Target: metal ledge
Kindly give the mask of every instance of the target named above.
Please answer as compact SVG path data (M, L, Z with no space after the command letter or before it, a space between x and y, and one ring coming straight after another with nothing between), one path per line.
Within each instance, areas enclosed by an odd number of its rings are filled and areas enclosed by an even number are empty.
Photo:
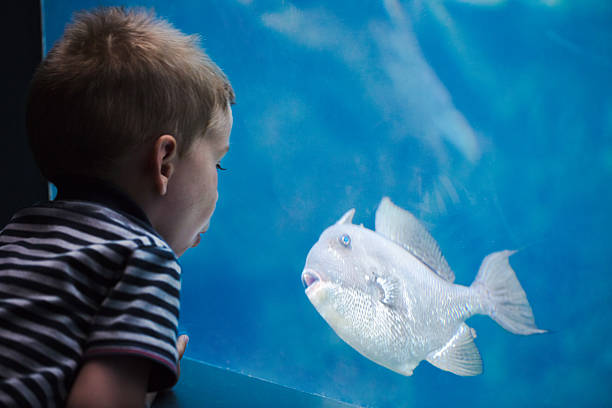
M307 393L203 363L189 358L182 358L181 363L181 378L178 384L170 391L160 393L153 404L152 408L190 408L194 407L227 408L231 407L252 408L288 407L295 408L348 408L357 406L320 396Z

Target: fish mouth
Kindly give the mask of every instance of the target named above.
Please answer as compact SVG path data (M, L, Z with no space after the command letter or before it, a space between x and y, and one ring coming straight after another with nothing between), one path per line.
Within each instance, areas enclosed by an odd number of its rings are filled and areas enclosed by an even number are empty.
M302 283L306 291L307 290L311 288L317 283L321 281L320 275L316 272L310 269L307 269L302 272L301 277Z

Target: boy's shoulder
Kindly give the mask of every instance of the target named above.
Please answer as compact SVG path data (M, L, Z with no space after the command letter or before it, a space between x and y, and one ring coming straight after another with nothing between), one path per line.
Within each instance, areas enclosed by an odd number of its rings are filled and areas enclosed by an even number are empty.
M175 257L171 249L150 224L132 215L96 202L75 200L57 200L40 202L15 213L2 232L4 236L7 230L14 232L21 227L26 229L35 235L56 236L77 244L87 245L108 243L134 249L146 247L156 247L163 251L167 251Z

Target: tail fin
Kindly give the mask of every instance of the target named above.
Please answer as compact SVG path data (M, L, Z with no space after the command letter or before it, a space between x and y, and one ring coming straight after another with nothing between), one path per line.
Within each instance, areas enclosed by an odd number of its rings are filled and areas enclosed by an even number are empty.
M547 332L536 327L532 310L528 302L526 295L509 263L508 258L517 251L504 250L490 254L484 259L474 282L470 287L478 292L485 312L501 326L512 333L526 335Z

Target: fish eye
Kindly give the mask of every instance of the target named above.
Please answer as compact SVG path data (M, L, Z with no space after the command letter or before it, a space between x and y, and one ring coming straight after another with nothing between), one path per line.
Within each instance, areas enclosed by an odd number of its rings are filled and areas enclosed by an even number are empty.
M338 238L340 243L345 247L349 248L351 243L351 239L349 235L345 234L343 234Z

